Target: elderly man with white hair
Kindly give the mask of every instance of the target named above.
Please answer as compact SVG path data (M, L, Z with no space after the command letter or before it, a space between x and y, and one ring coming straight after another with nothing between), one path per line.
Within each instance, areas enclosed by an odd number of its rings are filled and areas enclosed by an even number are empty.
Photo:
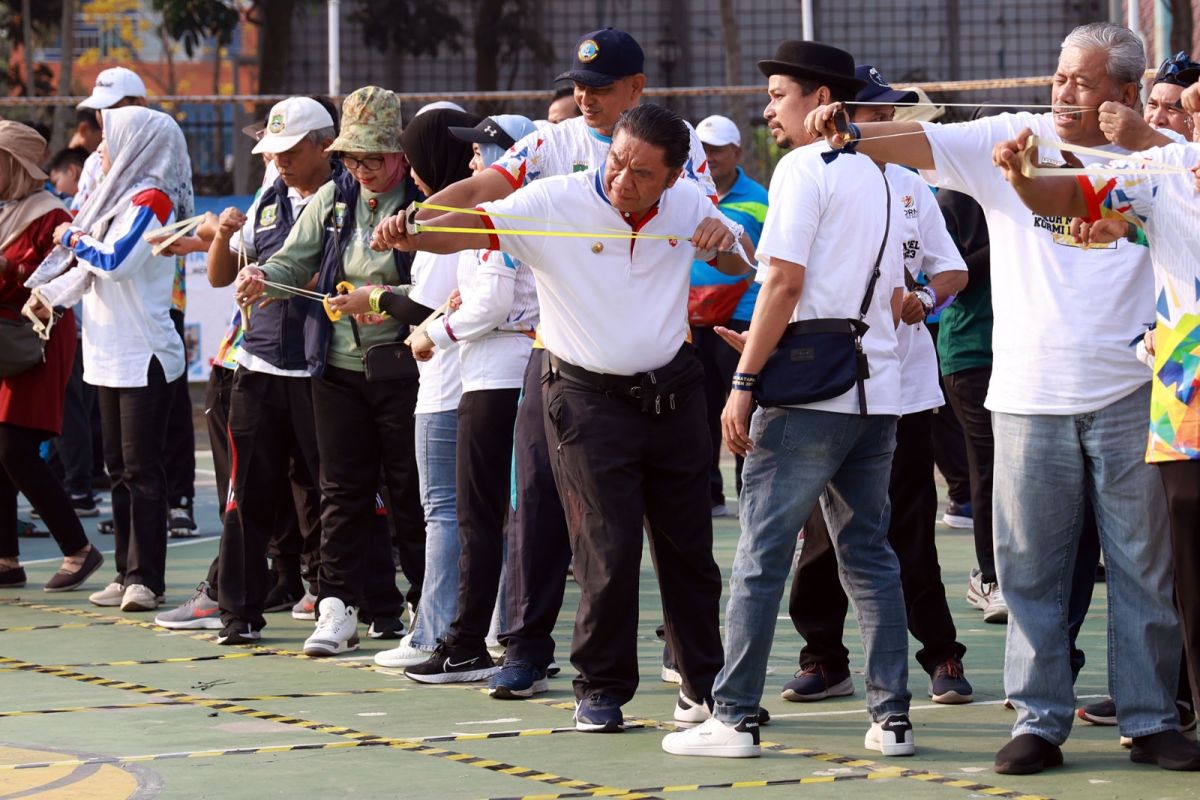
M1150 371L1135 359L1129 344L1155 320L1154 281L1147 248L1125 240L1092 248L1072 236L1069 217L1039 215L1029 210L991 163L992 148L1028 127L1041 139L1106 150L1115 158L1127 152L1107 142L1097 111L1107 101L1135 107L1146 58L1140 37L1117 24L1095 23L1076 28L1064 39L1051 93L1052 112L1007 114L945 126L909 122L850 125L847 137L834 124L842 109L831 105L813 111L807 122L810 132L824 135L836 148L849 144L874 158L920 168L929 181L973 196L987 213L992 249L994 367L986 404L993 415L995 446L993 507L996 562L1010 612L1004 674L1005 690L1018 711L1012 740L996 754L996 772L1028 775L1063 763L1060 747L1070 732L1074 712L1066 614L1085 501L1093 502L1108 573L1109 678L1122 734L1133 739L1132 760L1171 769L1200 770L1200 747L1180 735L1174 700L1181 646L1179 625L1171 600L1171 550L1163 487L1153 467L1143 462L1150 404ZM1060 164L1066 160L1047 145L1041 155ZM1104 163L1103 156L1081 155L1083 163Z

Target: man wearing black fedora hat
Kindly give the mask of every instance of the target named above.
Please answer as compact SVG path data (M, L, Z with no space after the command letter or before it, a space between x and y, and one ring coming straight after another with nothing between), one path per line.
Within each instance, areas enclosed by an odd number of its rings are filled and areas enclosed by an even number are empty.
M903 284L898 232L899 202L893 204L884 171L868 158L833 154L803 128L807 113L825 102L851 100L866 82L855 77L855 59L843 50L816 42L784 41L773 59L758 62L769 83L765 118L777 144L795 149L781 160L772 177L767 215L757 253L762 287L722 419L723 436L730 450L746 457L741 500L742 533L733 567L726 618L725 664L714 685L713 717L692 730L667 735L661 744L668 754L748 758L760 755L757 716L782 592L795 553L796 535L820 499L848 594L854 600L866 653L867 698L872 720L864 745L888 756L910 755L916 750L908 713L906 620L897 559L887 541L889 514L887 488L901 404L896 328ZM869 368L843 394L815 393L822 400L766 402L751 418L752 396L768 358L795 323L817 321L867 323L856 343Z

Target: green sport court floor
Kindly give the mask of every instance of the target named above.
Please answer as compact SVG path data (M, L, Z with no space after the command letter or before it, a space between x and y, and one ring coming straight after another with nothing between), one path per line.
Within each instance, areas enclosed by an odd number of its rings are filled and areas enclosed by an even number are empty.
M557 633L559 661L567 668L545 695L530 701L492 701L477 686L425 687L372 665L371 655L388 644L369 640L348 657L312 661L297 653L311 624L272 614L260 647L219 648L207 632L169 633L150 624L151 615L124 614L87 605L85 592L51 595L39 591L59 560L49 539L21 540L31 582L26 589L0 591L0 798L249 798L314 796L366 798L705 797L762 800L784 797L841 798L1176 798L1200 796L1200 777L1131 764L1114 730L1079 723L1065 749L1067 767L1031 778L994 775L990 767L995 750L1006 741L1013 715L1001 706L1004 627L989 625L962 598L973 556L970 535L938 526L941 564L977 702L957 707L935 706L925 698L926 679L913 659L911 682L918 755L908 759L885 759L861 746L868 721L864 710L861 650L852 616L846 627L857 696L810 704L789 704L777 694L794 669L800 643L782 609L763 702L774 717L762 740L773 743L759 760L688 759L666 756L658 745L669 724L676 688L658 680L661 648L653 633L662 615L648 558L643 570L639 643L643 685L624 713L641 725L620 735L587 735L571 730L571 695L567 648L577 592L572 582ZM168 605L187 598L216 551L217 519L209 455L201 450L198 477L200 539L177 544L168 551ZM1089 658L1076 690L1083 699L1105 693L1105 587L1100 586L1081 640ZM716 523L717 558L727 578L738 532L732 516ZM86 520L90 536L106 553L112 540L95 534L96 520ZM110 559L91 586L112 578Z

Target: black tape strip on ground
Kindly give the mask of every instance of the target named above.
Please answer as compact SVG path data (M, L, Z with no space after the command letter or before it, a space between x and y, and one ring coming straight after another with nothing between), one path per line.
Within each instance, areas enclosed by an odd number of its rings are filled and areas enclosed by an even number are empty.
M36 673L103 687L130 691L218 711L301 728L362 743L371 742L381 746L421 755L434 757L498 773L603 796L622 797L631 800L654 800L654 796L622 788L597 784L425 744L421 740L386 737L342 726L264 711L222 700L210 698L56 668L12 658L0 656L0 664L22 671ZM62 766L64 762L39 762L26 768ZM467 734L455 740L483 739L484 734ZM12 769L17 765L0 765L0 771Z

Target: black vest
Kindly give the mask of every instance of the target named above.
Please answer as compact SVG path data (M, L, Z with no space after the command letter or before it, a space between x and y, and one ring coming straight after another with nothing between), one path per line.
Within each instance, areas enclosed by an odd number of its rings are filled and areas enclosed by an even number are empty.
M249 330L245 330L241 348L280 369L299 370L306 368L304 345L304 322L310 300L298 297L254 308L251 313ZM280 178L261 193L254 221L254 243L259 263L265 262L281 248L295 222L287 187Z
M337 283L343 279L342 259L350 238L356 235L356 213L361 186L348 171L343 171L333 177L334 189L333 205L325 221L321 264L315 291L325 294L332 294ZM333 327L320 302L307 302L305 307L304 334L304 348L309 374L314 377L323 376ZM411 283L411 253L393 250L396 274L389 284L400 285ZM415 200L420 199L420 194L410 177L405 180L404 204L402 209ZM408 326L401 326L397 339L404 339L409 333Z

